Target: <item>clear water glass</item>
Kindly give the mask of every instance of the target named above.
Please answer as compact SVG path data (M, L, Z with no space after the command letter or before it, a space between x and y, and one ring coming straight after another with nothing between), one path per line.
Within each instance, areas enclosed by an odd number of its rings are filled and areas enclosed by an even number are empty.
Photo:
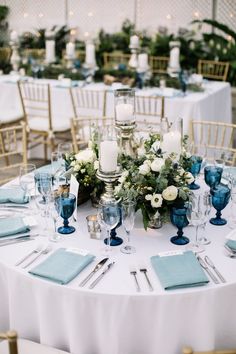
M22 189L29 198L29 203L31 200L32 192L33 194L35 189L34 176L34 171L36 170L36 166L33 164L25 164L21 166L20 165L19 177L19 181L21 189Z
M126 244L120 248L121 252L128 254L135 253L136 251L135 247L133 247L130 243L130 234L133 229L134 225L135 217L135 212L136 202L132 201L128 201L126 202L122 202L122 223L125 229L127 237L127 244Z

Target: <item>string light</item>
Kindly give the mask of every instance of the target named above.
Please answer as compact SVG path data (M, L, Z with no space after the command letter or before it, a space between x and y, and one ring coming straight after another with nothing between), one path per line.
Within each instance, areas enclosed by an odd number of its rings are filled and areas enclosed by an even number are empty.
M28 13L24 13L23 16L25 18L26 18L30 15Z
M200 13L197 11L195 11L193 15L195 18L199 18L200 17Z
M88 17L93 17L93 12L88 12Z
M71 9L69 12L69 16L73 16L74 14L74 13Z
M227 38L227 39L230 43L232 40L232 36L228 35Z
M233 18L235 16L233 15L235 14L231 13L229 14L230 18Z
M71 37L72 36L76 35L76 31L77 32L75 29L71 29L70 32Z
M173 17L169 14L167 14L166 17L167 20L171 20L172 18Z
M84 32L84 36L87 37L89 37L89 32Z
M40 18L42 18L44 16L43 13L39 13L38 16Z

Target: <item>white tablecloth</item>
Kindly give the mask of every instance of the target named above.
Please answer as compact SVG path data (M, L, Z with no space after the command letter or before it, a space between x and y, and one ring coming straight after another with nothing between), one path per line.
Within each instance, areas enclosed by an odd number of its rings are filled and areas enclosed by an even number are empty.
M232 123L231 100L231 88L229 83L221 82L206 81L203 86L205 91L200 93L187 92L186 97L179 96L167 97L165 101L165 115L171 122L179 117L183 118L183 125L184 133L189 133L189 123L190 119L201 120L219 121L228 123ZM67 88L63 87L59 87L59 81L55 80L49 80L41 79L40 82L50 83L52 87L52 115L57 119L62 119L69 120L73 115L73 111L70 96ZM20 110L21 108L19 95L16 83L11 81L9 76L0 76L0 111L12 109ZM114 117L114 98L112 88L101 83L86 85L85 89L98 90L108 90L106 111L106 115L110 117ZM151 89L137 90L136 95L151 95L160 94L160 90L156 87ZM139 115L136 119L143 119Z
M235 304L236 282L236 260L225 256L223 244L230 230L227 225L218 227L209 224L206 231L212 242L206 246L205 254L209 256L227 280L226 284L215 285L211 280L207 286L168 291L163 290L150 264L150 257L161 251L181 249L181 246L174 246L168 239L176 233L176 228L169 224L164 225L161 229L144 231L140 216L136 218L135 228L132 233L132 242L138 252L132 255L126 255L120 252L119 247L114 248L111 260L115 260L115 265L92 291L86 286L82 288L77 286L93 268L98 261L103 258L100 250L102 246L101 241L89 238L85 221L87 215L96 212L88 203L79 207L75 233L64 237L63 241L53 245L54 249L58 247L76 247L89 250L96 256L96 260L67 285L62 286L30 275L23 268L14 266L15 262L41 242L47 242L47 237L39 237L33 241L0 248L0 330L15 328L20 336L68 351L74 354L163 354L180 354L182 345L191 345L197 350L209 350L215 347L236 347L236 309ZM131 266L138 268L141 263L147 266L149 276L154 288L154 292L149 292L144 276L138 271L137 277L142 289L141 293L136 293L134 281L129 272ZM187 237L194 238L194 228L189 226L184 231ZM118 231L118 235L125 236L122 226ZM222 212L224 216L228 215L230 207ZM37 216L40 226L45 223Z

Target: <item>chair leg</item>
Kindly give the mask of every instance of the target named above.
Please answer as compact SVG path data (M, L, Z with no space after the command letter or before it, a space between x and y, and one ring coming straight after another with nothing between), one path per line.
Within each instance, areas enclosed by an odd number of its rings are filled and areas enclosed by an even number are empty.
M44 149L44 159L46 163L47 160L47 154L48 146L47 137L46 135L43 139Z

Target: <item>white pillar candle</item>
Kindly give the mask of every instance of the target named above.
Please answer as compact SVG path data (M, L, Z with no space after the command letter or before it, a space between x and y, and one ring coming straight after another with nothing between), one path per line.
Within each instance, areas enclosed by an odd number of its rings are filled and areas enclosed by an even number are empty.
M72 60L75 56L75 44L72 42L68 42L66 45L66 54L68 58L72 58Z
M179 60L180 51L179 47L175 47L171 49L170 54L170 61L169 66L172 68L178 68L180 67Z
M139 37L136 35L134 35L130 37L130 46L135 48L139 47Z
M100 144L100 169L101 171L106 173L115 172L117 169L118 148L117 142L114 140L108 140L106 141L102 141Z
M180 132L176 131L170 131L172 132L165 133L163 136L163 140L161 146L163 152L165 156L170 155L168 154L174 153L178 155L181 153L181 136Z
M142 53L138 55L138 68L141 69L145 69L145 71L148 67L148 55L146 53Z
M89 65L94 65L96 64L95 55L95 48L94 44L88 43L86 45L86 64Z
M10 35L10 39L12 42L16 42L18 39L18 33L14 30L13 30Z
M117 105L116 106L116 120L119 121L132 121L134 118L134 108L132 104L125 103L121 103Z
M46 40L46 62L49 63L55 62L55 40Z

